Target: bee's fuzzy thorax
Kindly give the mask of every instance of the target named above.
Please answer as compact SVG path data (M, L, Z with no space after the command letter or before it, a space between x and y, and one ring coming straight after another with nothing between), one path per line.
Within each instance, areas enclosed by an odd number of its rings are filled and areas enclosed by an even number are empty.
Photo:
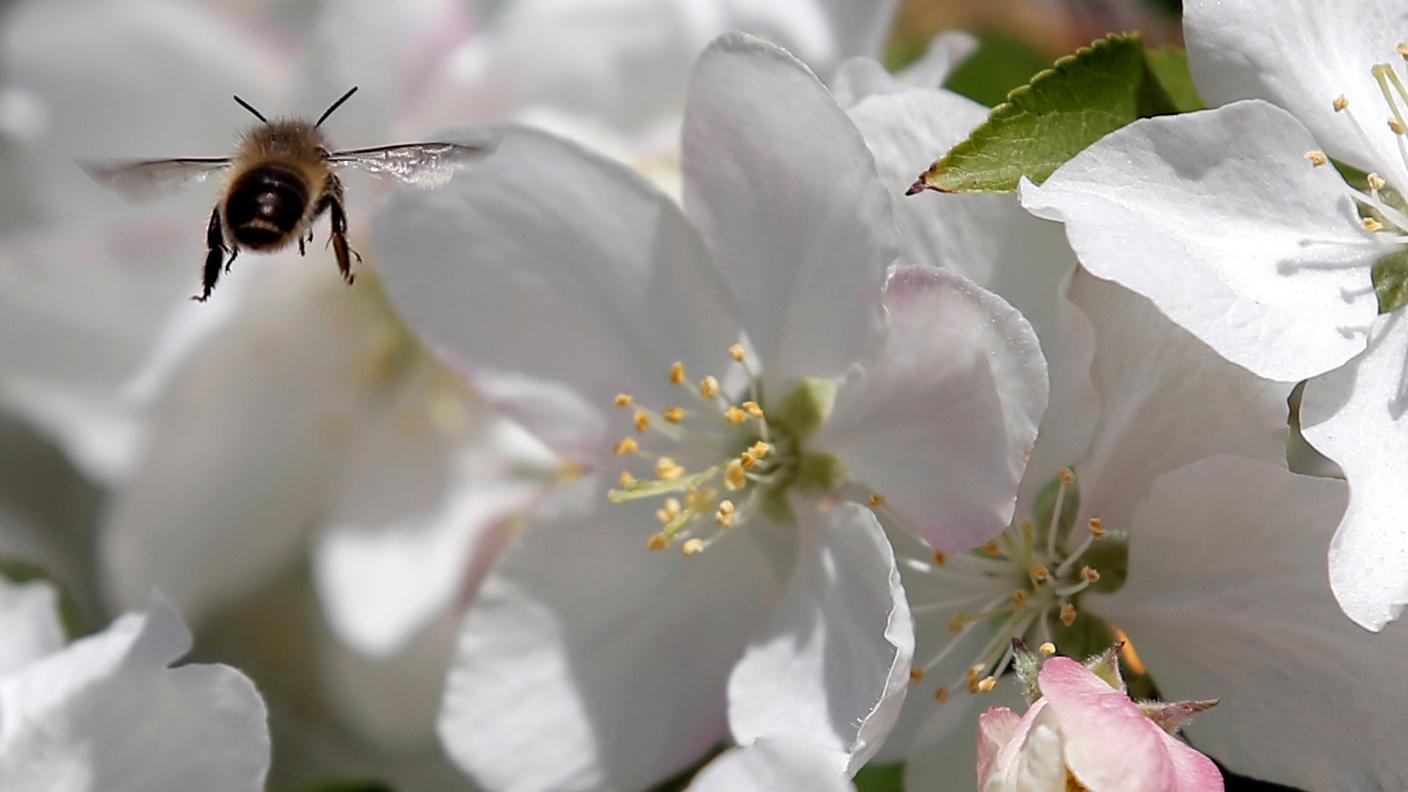
M249 129L240 137L230 174L232 180L251 167L262 165L280 165L296 172L304 178L312 195L320 193L329 171L326 159L328 144L320 130L308 121L301 119L279 118Z

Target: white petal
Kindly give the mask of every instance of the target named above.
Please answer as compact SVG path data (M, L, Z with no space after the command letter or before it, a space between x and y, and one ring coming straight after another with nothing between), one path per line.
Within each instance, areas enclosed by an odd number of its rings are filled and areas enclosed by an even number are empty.
M404 643L461 599L472 567L491 563L505 540L506 522L513 513L527 508L532 497L549 483L514 476L515 464L532 469L538 447L521 429L490 414L486 406L444 379L453 375L424 363L385 412L360 419L367 423L348 452L351 468L338 478L328 509L325 531L313 548L313 576L333 629L356 650L380 659L404 649ZM550 456L540 465L546 477L554 468Z
M1040 216L1065 221L1068 237L1082 263L1096 276L1118 282L1152 299L1160 310L1238 364L1274 380L1297 381L1335 367L1364 348L1363 333L1378 311L1368 269L1384 250L1360 227L1354 207L1333 167L1314 168L1302 156L1317 145L1300 123L1284 111L1255 100L1204 112L1141 120L1107 136L1058 169L1040 188L1023 185L1022 205Z
M58 615L58 591L50 584L41 580L17 585L0 578L0 646L0 677L61 648L64 642L64 632Z
M566 382L605 409L616 392L625 391L660 409L678 395L666 379L672 361L683 361L687 369L721 368L739 330L726 289L696 232L670 200L630 170L542 132L512 126L502 130L498 149L470 172L438 190L399 193L374 220L373 243L389 295L409 325L432 345L460 362Z
M769 380L782 390L793 377L836 377L880 339L883 331L881 292L885 270L897 253L890 198L876 177L873 160L853 124L808 69L781 49L746 36L732 34L719 38L701 57L692 82L684 132L685 203L739 299L745 327Z
M856 480L884 496L889 505L917 533L938 549L957 552L980 545L1006 526L1012 517L1016 493L1048 396L1046 369L1035 334L1025 320L1001 299L951 272L910 266L896 271L884 295L891 329L880 355L838 390L833 411L814 439L815 447L833 453Z
M849 108L870 96L901 93L911 89L936 89L946 81L952 71L976 50L979 42L973 35L961 31L944 31L933 37L924 55L895 74L891 74L880 62L869 57L853 57L842 63L832 81L832 92L840 105ZM932 153L931 161L941 155L946 148Z
M897 718L907 688L914 644L913 627L893 553L875 516L862 506L846 503L818 516L810 504L800 505L800 552L782 597L752 641L729 680L729 718L733 734L740 745L771 736L803 740L827 753L816 762L837 775L853 775L874 755Z
M189 665L174 669L166 667L190 648L190 635L174 610L159 598L145 615L126 615L107 629L0 680L0 788L15 789L102 790L106 792L178 792L195 788L215 792L251 792L262 789L270 751L265 709L252 683L235 669L220 665Z
M1088 598L1086 608L1125 630L1166 700L1220 698L1219 706L1195 719L1186 731L1192 743L1236 772L1306 789L1399 789L1408 784L1408 763L1396 748L1405 720L1401 681L1408 672L1408 631L1395 624L1381 635L1370 635L1344 617L1331 593L1322 550L1346 504L1344 482L1298 476L1278 466L1232 457L1215 457L1160 477L1136 515L1126 585L1112 595ZM1353 712L1354 729L1325 713Z
M1368 352L1343 367L1307 383L1301 409L1302 431L1307 440L1341 467L1350 485L1350 505L1329 547L1330 578L1335 594L1348 616L1368 629L1377 630L1400 615L1408 597L1408 531L1402 521L1408 501L1403 485L1405 465L1408 461L1408 368L1408 323L1400 312L1379 318Z
M321 271L304 267L262 272L257 289L243 305L239 325L209 339L177 373L153 411L157 422L142 465L109 506L100 543L109 592L120 604L132 607L155 585L197 619L207 609L277 575L298 556L312 527L322 518L329 486L366 403L360 401L376 374L376 320L386 316L369 293L364 299Z
M845 792L856 789L843 774L833 771L826 753L807 743L778 738L760 739L747 747L730 749L712 761L695 776L688 788L691 792L773 792L777 790L812 790L816 792Z
M896 212L905 263L942 267L957 271L1011 303L1032 323L1044 345L1051 345L1060 304L1059 283L1075 266L1075 256L1062 237L1060 227L1027 215L1013 195L985 194L944 194L927 191L897 199ZM948 91L919 89L867 98L849 112L875 154L879 174L893 195L901 195L928 165L963 139L987 117L988 109L968 99Z
M1204 457L1220 454L1235 454L1277 463L1285 461L1287 406L1291 385L1262 379L1224 360L1186 331L1163 318L1145 299L1111 283L1078 272L1071 285L1070 300L1090 318L1095 334L1095 356L1091 367L1092 379L1103 409L1088 456L1075 468L1079 478L1082 517L1100 517L1108 529L1129 530L1132 511L1159 475ZM1049 471L1044 481L1050 481L1056 471Z
M1202 97L1214 105L1249 98L1263 98L1290 111L1311 130L1329 154L1366 171L1377 171L1400 189L1408 188L1407 173L1398 143L1384 122L1391 112L1370 69L1377 63L1399 64L1400 59L1395 48L1408 30L1408 9L1395 0L1342 0L1330 8L1271 0L1240 0L1231 3L1212 0L1188 0L1183 11L1190 66ZM1351 113L1335 113L1331 104L1340 96L1348 98Z
M608 505L600 494L601 510L593 515L533 525L524 531L484 582L463 623L439 721L439 736L449 755L482 786L516 791L645 789L690 766L726 735L725 686L729 671L778 588L768 561L745 528L693 558L672 550L651 554L644 545L655 524L649 504Z

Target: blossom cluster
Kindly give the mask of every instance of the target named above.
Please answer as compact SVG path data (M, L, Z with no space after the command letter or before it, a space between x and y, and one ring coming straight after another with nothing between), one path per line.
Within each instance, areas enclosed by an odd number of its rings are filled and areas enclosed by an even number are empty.
M0 790L249 790L304 787L334 776L388 778L396 789L577 790L1222 790L1224 772L1310 791L1408 787L1408 630L1396 621L1408 600L1408 323L1408 7L1399 0L1184 0L1187 70L1206 109L1134 119L1008 193L908 190L935 158L976 143L993 110L943 86L979 43L953 31L897 72L879 60L896 4L866 0L575 0L247 3L164 0L19 0L0 28L0 449L0 600ZM136 207L114 200L74 165L77 160L199 154L243 124L230 92L265 108L317 105L357 82L362 92L323 127L341 143L494 141L491 153L427 190L346 175L357 280L346 287L320 244L240 257L208 302L191 302L216 184ZM68 490L44 492L44 452L66 470Z

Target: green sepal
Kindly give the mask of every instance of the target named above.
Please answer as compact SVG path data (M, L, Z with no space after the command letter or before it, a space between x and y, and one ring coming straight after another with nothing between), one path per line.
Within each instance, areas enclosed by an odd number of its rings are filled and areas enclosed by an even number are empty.
M1386 314L1397 310L1408 303L1408 250L1399 250L1384 257L1375 263L1371 271L1372 280L1377 297L1380 314Z
M832 380L807 378L802 380L794 389L780 400L775 408L770 406L766 415L767 422L795 441L799 441L814 432L828 417L833 407L838 383Z
M928 169L909 191L932 189L944 192L1012 192L1024 176L1038 183L1091 143L1139 118L1176 113L1180 109L1151 67L1138 33L1111 35L1056 61L1052 67L1010 93L1005 102L993 108L987 120ZM1165 55L1160 66L1172 70Z

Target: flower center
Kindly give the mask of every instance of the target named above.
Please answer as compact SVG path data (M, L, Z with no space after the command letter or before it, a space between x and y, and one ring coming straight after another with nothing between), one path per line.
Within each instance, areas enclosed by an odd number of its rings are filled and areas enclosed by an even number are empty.
M918 683L941 665L954 665L956 652L970 643L959 639L979 624L992 629L989 638L958 675L935 689L936 700L945 701L953 689L963 686L971 693L991 691L1014 659L1013 638L1048 646L1058 636L1063 646L1087 643L1074 638L1082 627L1077 620L1091 621L1077 609L1080 594L1101 581L1099 567L1122 568L1123 542L1111 537L1098 517L1087 520L1076 542L1074 521L1080 504L1075 472L1062 468L1056 480L1036 498L1034 521L1016 523L977 551L952 556L935 550L928 558L903 558L906 569L933 578L947 590L964 589L966 593L925 602L915 595L911 604L918 632L926 632L925 622L947 617L947 633L951 636L932 656L911 670L911 680ZM1063 548L1075 541L1069 552Z
M617 394L615 404L631 413L634 432L623 437L614 448L618 455L647 461L649 473L638 474L623 470L609 497L614 503L662 497L656 516L660 528L647 539L647 548L657 551L678 544L685 555L697 555L760 512L780 519L789 515L785 492L793 486L830 486L838 473L830 457L804 453L801 441L819 421L806 421L813 385L809 383L780 401L776 416L765 411L761 383L742 346L735 344L728 352L737 369L724 378L728 386L711 374L691 384L681 362L674 363L668 374L669 382L688 394L688 403L658 408L642 404L630 394Z

